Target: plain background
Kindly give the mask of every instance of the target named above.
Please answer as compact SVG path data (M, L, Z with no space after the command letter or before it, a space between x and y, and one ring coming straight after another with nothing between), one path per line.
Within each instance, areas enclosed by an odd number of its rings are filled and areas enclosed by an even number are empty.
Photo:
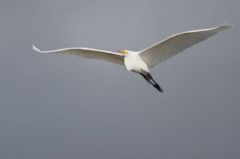
M117 159L201 159L239 159L240 155L240 83L240 58L239 31L240 21L239 0L183 0L179 1L159 0L69 0L0 0L0 155L1 159ZM74 56L58 55L46 55L38 54L30 48L33 43L42 50L79 46L115 51L119 49L141 50L171 35L179 32L216 26L228 22L237 26L213 37L156 66L152 71L153 76L165 90L164 95L158 92L144 81L140 76L126 71L124 67L101 61L82 59Z

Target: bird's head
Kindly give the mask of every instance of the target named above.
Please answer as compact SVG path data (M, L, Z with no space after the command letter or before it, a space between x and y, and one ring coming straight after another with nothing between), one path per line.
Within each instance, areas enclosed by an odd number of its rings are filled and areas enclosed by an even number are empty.
M128 50L118 50L118 54L119 53L123 55L125 56L130 52Z

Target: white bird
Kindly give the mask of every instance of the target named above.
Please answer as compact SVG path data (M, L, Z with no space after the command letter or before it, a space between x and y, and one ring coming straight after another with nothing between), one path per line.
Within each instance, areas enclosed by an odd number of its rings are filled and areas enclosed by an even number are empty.
M128 71L131 71L139 74L148 82L160 92L164 91L152 77L149 69L153 67L160 62L170 58L171 57L196 44L216 34L217 33L225 30L232 27L232 25L222 25L216 27L205 29L189 31L176 34L143 50L135 52L135 51L122 50L118 50L118 52L114 52L89 48L78 47L72 48L68 48L46 51L42 51L37 48L33 45L32 46L35 51L42 53L49 54L54 53L58 53L71 54L87 58L98 59L103 60L117 64L124 65Z

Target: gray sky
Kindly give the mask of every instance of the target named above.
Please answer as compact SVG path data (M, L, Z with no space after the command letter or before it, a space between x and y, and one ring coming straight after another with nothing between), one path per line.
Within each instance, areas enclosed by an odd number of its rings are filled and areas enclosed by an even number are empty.
M30 0L0 0L0 77L0 159L54 159L160 159L190 159L194 158L215 159L239 159L240 153L240 114L240 79L239 28L240 24L239 15L240 0L203 0L199 1L187 0L176 1L162 0L123 0L119 1L95 0L90 1L72 0ZM226 22L233 23L236 27L213 37L158 65L152 71L153 76L165 90L164 95L158 92L137 75L126 71L124 67L101 61L89 60L63 55L48 55L36 54L31 48L32 43L44 50L76 46L81 46L115 51L119 49L140 50L173 34L184 31L215 26Z

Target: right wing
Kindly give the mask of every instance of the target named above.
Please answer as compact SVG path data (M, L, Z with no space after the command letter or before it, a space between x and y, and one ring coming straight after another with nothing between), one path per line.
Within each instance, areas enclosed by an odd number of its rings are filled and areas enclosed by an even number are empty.
M58 53L69 54L78 56L86 58L98 59L106 61L117 64L124 65L124 56L118 53L113 52L109 51L93 49L89 48L83 48L79 47L75 48L68 48L53 50L47 51L43 51L39 50L36 46L32 45L32 48L36 51L40 53L50 54L51 53Z
M152 67L156 65L156 64L169 58L198 43L220 32L232 27L231 25L222 25L220 26L206 29L189 31L177 34L174 35L170 37L139 52L140 57L144 60L149 67Z

